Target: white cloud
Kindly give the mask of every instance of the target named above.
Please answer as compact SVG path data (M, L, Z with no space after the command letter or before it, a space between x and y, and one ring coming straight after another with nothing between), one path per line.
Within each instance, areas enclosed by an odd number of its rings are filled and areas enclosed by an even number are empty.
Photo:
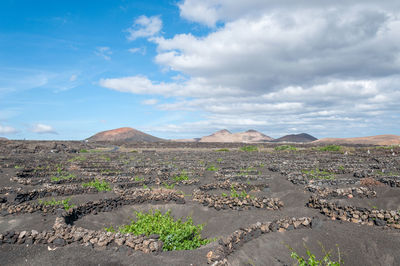
M113 53L112 52L110 48L111 47L105 47L107 46L102 47L97 47L95 53L98 56L102 57L106 60L111 60L111 56L109 56Z
M176 97L175 101L157 104L158 109L173 111L185 110L201 112L206 120L186 129L180 125L166 127L176 130L200 130L201 126L209 128L225 127L230 128L253 126L276 132L286 132L290 128L314 130L320 133L345 134L345 128L362 129L381 132L385 127L389 130L400 130L399 126L393 126L392 119L400 115L400 93L398 87L400 83L400 25L400 7L395 0L380 2L369 0L360 2L340 0L327 3L315 0L277 1L207 0L201 1L185 0L178 4L182 18L209 26L211 31L204 36L196 36L189 32L176 35L170 38L154 37L149 39L157 45L156 63L185 79L172 78L170 82L157 82L141 76L101 79L100 84L105 87L120 91L148 95L161 95L165 97ZM370 124L370 128L366 129L365 124Z
M142 15L135 20L132 26L126 30L129 34L127 38L131 41L135 40L138 38L142 38L142 37L146 38L154 36L160 32L162 27L162 23L161 19L157 16L148 17L143 15Z
M35 124L32 128L31 131L35 133L42 134L58 134L54 129L53 127L49 125L43 124L37 123L39 124Z
M156 99L149 99L142 101L142 104L147 105L154 105L158 103L158 100Z
M5 135L10 134L14 134L18 132L18 130L14 128L13 127L0 125L0 134Z
M147 51L146 47L134 47L136 48L131 48L127 50L131 53L139 53L143 55L145 55Z

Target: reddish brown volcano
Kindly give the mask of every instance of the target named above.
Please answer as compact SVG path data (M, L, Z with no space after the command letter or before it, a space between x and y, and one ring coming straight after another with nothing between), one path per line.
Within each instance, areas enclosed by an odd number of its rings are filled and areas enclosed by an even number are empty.
M114 129L114 130L103 131L96 134L87 139L89 141L118 141L139 142L157 142L162 141L164 140L145 133L132 128L127 127L123 127L123 128Z

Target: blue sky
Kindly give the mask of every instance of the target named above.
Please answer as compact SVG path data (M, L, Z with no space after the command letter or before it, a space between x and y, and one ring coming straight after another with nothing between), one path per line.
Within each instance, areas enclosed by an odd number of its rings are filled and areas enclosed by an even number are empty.
M252 0L245 5L244 1L234 0L130 1L106 0L98 1L2 0L0 4L0 135L12 139L83 139L99 131L129 126L163 138L181 138L198 137L225 128L234 132L255 129L273 137L278 137L285 134L306 132L318 137L344 137L400 133L399 118L400 44L400 7L396 0L378 4L373 1L338 1L329 5L321 5L319 1L280 1Z

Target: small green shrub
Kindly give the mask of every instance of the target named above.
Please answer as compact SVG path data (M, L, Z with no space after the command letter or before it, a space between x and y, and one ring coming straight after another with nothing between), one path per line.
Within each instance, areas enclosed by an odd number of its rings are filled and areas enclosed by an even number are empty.
M174 175L173 180L177 182L186 180L190 180L189 179L187 172L184 170L182 170L180 174L180 175L175 176Z
M312 179L322 179L331 180L335 178L335 176L333 173L326 171L321 171L321 170L317 168L308 171L304 170L302 172L307 175L307 178Z
M296 151L297 149L297 148L291 145L279 145L281 146L276 146L274 149L277 151L282 151L286 150L291 151Z
M246 198L253 198L255 197L251 196L245 191L244 190L239 193L236 190L232 184L231 186L231 190L230 197L233 198L245 199Z
M68 202L72 199L68 198L63 200L60 200L58 201L53 198L52 200L46 201L40 200L38 201L40 205L41 204L47 206L53 206L62 205L65 210L69 210L69 209L74 207L77 205L71 204Z
M90 152L86 149L82 149L78 152L81 153L87 153Z
M242 151L247 152L251 152L258 151L258 147L253 145L247 145L249 146L244 146L239 149Z
M14 167L15 169L19 169L23 167L19 165L15 165Z
M136 212L136 221L132 220L130 224L119 227L119 232L125 234L130 233L128 234L139 235L144 234L148 236L152 234L158 234L163 244L163 250L190 250L198 248L203 245L210 243L212 239L202 239L201 234L204 225L194 225L191 216L186 217L186 221L184 222L180 219L175 221L168 210L164 215L158 210L150 210L148 213ZM112 226L104 229L106 229L106 231L115 232L115 230Z
M220 169L214 165L211 165L205 170L210 171L217 171Z
M318 150L321 151L330 151L332 152L339 151L343 148L341 146L337 145L327 145L323 147L319 147Z
M50 179L55 182L62 180L67 180L71 179L76 178L76 175L71 173L62 173L55 176L52 176Z
M216 152L227 152L231 151L227 148L219 148L221 149L217 149Z
M111 188L108 182L104 181L100 181L96 179L97 180L85 183L82 184L83 187L89 187L96 188L99 192L104 191L110 191L111 189Z

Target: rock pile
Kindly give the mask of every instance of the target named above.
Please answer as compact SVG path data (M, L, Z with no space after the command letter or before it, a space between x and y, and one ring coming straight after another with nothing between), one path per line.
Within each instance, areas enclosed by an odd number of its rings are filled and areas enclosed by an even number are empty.
M398 229L400 229L400 215L399 211L391 210L380 210L349 206L342 206L337 203L332 202L316 197L311 197L307 205L308 207L320 210L323 214L330 217L334 220L338 220L351 222L366 225L386 226Z
M228 236L220 239L217 248L207 253L207 257L208 263L214 265L227 265L227 256L232 253L243 244L260 236L260 235L272 232L283 232L292 230L297 229L306 228L310 228L312 224L312 219L308 217L301 218L294 218L282 219L270 222L266 222L264 223L258 222L247 227L237 230Z
M196 189L193 193L193 200L198 202L206 206L214 208L217 210L225 209L242 210L247 210L253 207L258 208L264 208L270 210L278 210L283 207L283 202L276 198L264 198L266 197L257 198L255 197L253 198L249 196L245 198L235 197L228 197L230 196L225 197L213 195L207 193Z
M256 184L258 185L242 183L235 182L231 182L227 179L226 181L214 183L206 184L199 187L199 189L203 191L207 191L215 189L229 189L233 188L237 190L241 190L248 191L252 190L259 191L263 189L268 187L268 184Z
M305 187L305 189L313 193L317 193L320 198L351 198L356 197L365 198L365 197L369 198L376 197L376 192L370 188L366 187L359 187L343 188L333 189L326 187L322 187L310 184Z
M108 232L91 230L69 225L66 224L64 219L60 217L57 217L52 230L40 232L35 230L18 232L14 231L10 231L0 235L0 244L51 244L55 246L64 246L73 243L79 243L86 246L97 246L101 247L114 246L124 246L147 253L156 252L162 252L163 242L159 240L159 235L144 236L146 235L136 236L129 234L114 233Z

